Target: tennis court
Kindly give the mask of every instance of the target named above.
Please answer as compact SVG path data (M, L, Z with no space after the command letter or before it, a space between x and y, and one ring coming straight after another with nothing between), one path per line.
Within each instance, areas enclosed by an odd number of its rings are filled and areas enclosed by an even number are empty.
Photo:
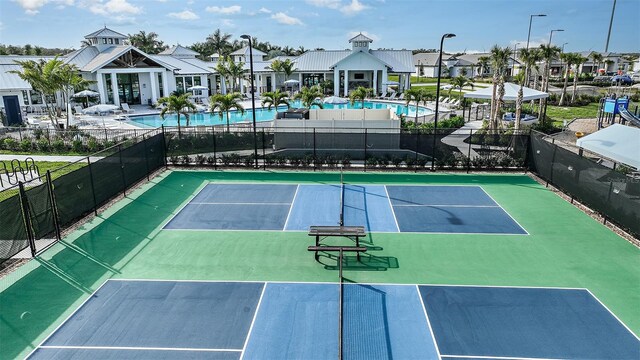
M526 231L498 204L479 186L406 186L339 184L332 185L250 184L207 184L164 228L175 230L255 230L306 231L313 225L330 226L339 224L342 218L345 226L353 225L364 226L369 232L459 233L471 233L517 235L527 235Z
M337 359L426 359L519 360L526 359L637 359L640 352L640 274L638 249L525 175L458 175L390 173L353 173L317 172L167 171L121 200L3 279L0 287L2 358L64 359ZM345 226L365 226L367 233L359 242L366 250L359 261L355 253L346 253L342 262L336 252L323 251L318 262L308 248L316 242L307 233L309 226L335 226L342 220ZM355 242L345 238L328 238L320 245L353 246Z

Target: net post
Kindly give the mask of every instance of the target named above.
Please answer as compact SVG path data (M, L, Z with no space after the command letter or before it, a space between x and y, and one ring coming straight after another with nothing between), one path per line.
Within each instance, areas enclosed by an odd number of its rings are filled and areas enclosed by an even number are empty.
M338 359L342 360L343 356L343 250L344 249L340 248L339 253L339 275L340 279L339 296L339 326L338 337L339 335L338 344Z
M365 128L364 131L364 172L366 172L367 168L367 128Z
M123 184L123 196L126 197L126 180L125 175L124 166L122 158L122 150L121 145L118 145L118 150L119 160L121 171L122 178Z
M262 153L263 157L262 161L263 163L263 170L266 170L266 158L265 139L265 132L264 127L261 132L262 140Z
M472 139L473 131L474 130L470 129L470 133L468 150L467 159L467 175L470 171L471 163L471 157L470 159L471 154L472 144Z
M419 129L416 129L415 136L416 136L415 149L415 157L414 168L414 172L417 173L418 154L419 146L420 142L419 141L421 133Z
M29 206L24 188L23 182L19 181L18 183L19 187L19 192L21 207L27 238L29 245L32 257L36 257L36 250L35 241L32 228L31 219L29 215Z
M97 216L97 208L98 206L96 198L95 189L95 185L94 181L92 168L91 163L89 155L86 159L87 159L88 166L90 178L91 187L93 200L94 202L94 215Z
M163 163L166 169L168 170L167 151L168 146L166 138L165 129L164 125L161 126L162 140L163 145L162 147L163 159Z
M52 182L51 179L51 175L50 170L47 170L46 175L48 191L51 204L51 208L53 213L53 218L57 241L61 241L61 233L59 221L59 215L57 210L57 206L54 195Z
M314 126L313 131L313 160L314 164L313 166L313 170L316 171L317 165L317 161L316 142L316 129Z
M216 127L212 126L212 135L213 145L214 169L217 169L217 142L216 137L215 128Z
M147 181L151 180L150 179L150 175L148 159L147 146L147 140L145 135L144 134L142 135L143 139L143 143L145 160L146 172L147 176Z
M553 177L554 169L556 154L558 146L554 144L554 139L552 139L552 145L554 146L551 163L551 167L549 177L549 179L547 179L545 187L548 187L550 182L553 183Z

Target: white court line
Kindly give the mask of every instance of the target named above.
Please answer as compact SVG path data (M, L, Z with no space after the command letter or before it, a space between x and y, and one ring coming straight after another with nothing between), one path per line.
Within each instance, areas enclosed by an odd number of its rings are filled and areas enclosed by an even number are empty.
M623 322L598 298L588 289L584 289L595 299L621 324L637 339L640 340L640 338Z
M423 301L418 285L415 286L415 287L425 316L430 334L435 347L438 358L439 359L443 358L442 357L440 353L438 345L430 322L429 317L426 310L426 307Z
M442 355L442 358L454 358L477 359L487 359L510 360L560 360L562 359L550 358L539 358L517 357L512 357L490 356L480 356L460 355Z
M526 229L507 211L488 193L486 191L483 187L480 186L480 189L497 205L517 224L521 229L525 231L526 235L530 235Z
M107 279L86 299L61 323L44 339L40 342L41 343L29 353L25 358L26 359L30 358L36 350L40 347L51 337L69 320L91 299L95 296L94 295L110 280Z
M250 338L254 324L258 314L262 300L268 284L268 282L265 282L257 305L256 308L249 330L242 349L241 352L240 360L242 360L244 356L248 342Z
M285 231L287 226L292 209L294 204L297 197L298 191L300 187L300 185L298 184L295 191L294 196L291 202L289 211L286 218L284 226L282 231Z
M100 350L116 350L159 351L186 351L209 352L241 352L241 349L227 349L205 348L175 348L153 347L140 347L100 346L40 346L40 348L45 349L77 349Z
M197 192L188 197L188 198L170 218L170 219L163 224L160 228L161 230L165 230L164 228L180 213L181 213L184 208L198 195L205 189L207 185L207 181L203 181L203 182L196 190Z
M466 208L498 208L501 206L497 205L442 205L436 204L438 205L424 204L399 204L394 206L399 207L445 207Z
M400 231L393 205L392 205L390 197L386 185L384 185L385 192L391 209L395 224L399 234Z
M224 202L190 202L190 204L195 205L253 205L289 205L292 203L278 203L274 202L272 203L268 202L260 203L244 203L238 202L234 203Z

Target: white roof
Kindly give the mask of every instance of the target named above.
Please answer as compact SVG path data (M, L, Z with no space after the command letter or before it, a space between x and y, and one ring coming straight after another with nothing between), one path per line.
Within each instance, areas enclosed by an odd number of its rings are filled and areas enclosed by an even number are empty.
M356 41L366 41L370 43L374 42L373 41L372 39L366 36L361 33L360 33L349 40L349 43Z
M75 65L79 68L82 68L90 62L100 53L96 46L87 46L74 51L66 55L64 58L65 63Z
M591 134L578 139L575 144L584 149L620 163L628 165L640 170L640 128L631 127L619 124L615 124Z
M527 87L523 87L523 101L535 100L538 99L547 98L550 94L543 92L533 89ZM502 100L509 101L516 101L518 92L520 88L520 85L512 83L506 82L504 88L505 86L505 95ZM491 99L493 90L492 86L478 90L471 92L463 94L465 98Z
M312 50L306 52L295 59L295 68L299 71L305 72L324 71L331 71L333 66L354 53L352 50ZM411 50L370 50L368 53L390 67L391 72L405 72L409 73L414 71L413 58Z
M149 59L170 70L174 70L174 67L162 60L147 54L132 45L116 45L106 49L95 57L80 69L83 71L90 72L94 72L102 68L129 51L135 52ZM171 58L169 55L167 58Z
M243 55L248 56L249 54L249 48L250 47L246 46L231 53L229 54L231 55ZM252 50L253 56L263 56L267 55L267 54L253 47Z
M176 74L182 75L195 74L209 74L214 72L213 68L208 68L214 63L207 63L195 58L187 59L179 59L169 55L148 55L148 57L160 63L168 65L168 67L172 68Z
M21 71L22 67L20 65L16 64L11 65L7 64L0 64L0 90L23 90L32 89L29 83L21 79L19 75L13 73L9 73L9 71Z
M159 53L161 55L185 56L196 56L200 55L199 53L188 48L184 47L180 45L176 45L169 48Z
M92 33L85 36L85 39L88 39L98 37L105 37L118 38L125 39L128 37L127 36L112 30L105 27L104 28L96 31Z

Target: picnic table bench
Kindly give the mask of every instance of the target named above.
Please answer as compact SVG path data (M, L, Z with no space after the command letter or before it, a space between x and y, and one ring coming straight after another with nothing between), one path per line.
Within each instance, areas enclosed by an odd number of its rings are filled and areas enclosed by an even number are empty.
M359 239L367 235L364 226L310 226L308 234L310 236L314 236L316 248L320 247L320 242L325 239L331 237L345 237L355 241L356 247L360 247ZM317 249L315 252L315 260L320 260ZM357 259L360 260L360 252L357 252Z

